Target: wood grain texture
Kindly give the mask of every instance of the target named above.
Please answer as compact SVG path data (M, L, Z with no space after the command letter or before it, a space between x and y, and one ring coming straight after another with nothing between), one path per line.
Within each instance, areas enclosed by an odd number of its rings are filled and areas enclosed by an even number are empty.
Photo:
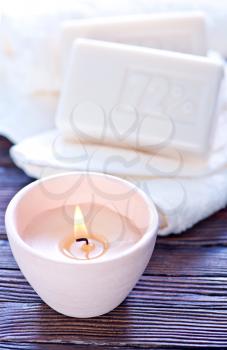
M38 296L26 281L13 258L5 232L4 223L5 210L9 201L17 191L32 180L14 166L8 155L8 151L11 144L5 138L0 138L0 349L25 350L102 349L130 349L147 348L164 349L227 348L227 210L223 210L197 225L192 229L179 236L162 237L158 238L154 253L143 276L125 301L117 308L107 315L92 319L75 319L66 317L57 313L42 302Z
M55 344L47 343L34 343L14 342L9 342L5 341L7 342L0 342L0 349L3 350L44 350L42 349L49 350L66 350L70 349L75 350L73 349L80 350L109 350L110 348L109 346L95 345L94 344L90 345L81 345L69 344L59 343L61 344L53 343ZM111 349L116 350L120 348L118 347L112 347L111 345ZM127 347L123 347L124 350L128 350L132 348Z
M130 300L126 298L126 301L116 309L106 315L91 319L75 319L66 317L57 313L47 306L40 303L9 303L5 302L0 308L0 329L2 340L13 341L31 342L37 340L41 342L59 343L60 342L66 343L123 346L153 346L164 344L178 345L179 346L186 342L191 345L211 345L222 346L226 345L227 339L227 316L224 310L210 310L200 308L182 309L173 306L163 308L151 306L142 308L135 302L131 305Z
M138 307L163 307L176 306L180 308L194 308L195 306L199 308L208 308L217 309L225 307L224 303L226 299L227 291L227 277L166 277L164 280L163 276L157 276L143 275L126 300L132 307L135 302ZM0 300L3 302L11 302L40 303L41 300L27 282L19 270L6 270L0 269Z
M12 143L6 138L2 136L0 136L0 166L5 167L10 166L14 166L12 161L10 157L9 156L9 150L12 145Z
M5 211L9 202L11 199L18 191L20 189L26 185L31 182L32 179L28 177L20 170L16 168L11 167L7 168L1 167L1 164L0 166L0 239L6 239L5 229L4 222Z

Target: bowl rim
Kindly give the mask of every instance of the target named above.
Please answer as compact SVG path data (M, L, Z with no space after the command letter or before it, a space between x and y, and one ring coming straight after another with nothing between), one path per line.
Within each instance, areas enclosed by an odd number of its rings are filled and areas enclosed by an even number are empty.
M13 240L21 248L35 256L45 260L67 265L85 265L105 263L119 259L130 255L149 244L150 239L156 238L159 225L159 216L158 211L152 199L148 198L144 191L129 181L113 175L96 172L76 171L71 172L66 172L45 177L34 181L17 192L11 200L7 207L5 215L5 222L6 230L9 241ZM101 260L97 259L86 260L70 259L62 261L57 258L47 256L46 254L38 251L23 240L19 234L15 224L15 213L17 209L17 206L27 192L38 186L44 182L53 180L57 178L65 177L75 175L86 175L88 174L94 176L104 176L116 180L133 189L139 194L147 206L149 215L149 219L147 228L142 237L133 245L124 251L111 257L111 256Z

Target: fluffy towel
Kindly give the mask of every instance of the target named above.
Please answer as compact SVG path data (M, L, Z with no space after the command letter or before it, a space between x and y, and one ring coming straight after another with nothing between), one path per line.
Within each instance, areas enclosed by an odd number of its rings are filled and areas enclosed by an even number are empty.
M112 7L105 8L104 2L94 1L78 2L75 10L73 3L70 8L59 9L54 15L47 15L48 11L44 11L33 19L31 28L30 14L25 18L2 17L2 23L0 57L0 86L2 96L0 110L0 133L5 135L17 144L11 150L11 154L16 164L28 174L37 178L49 174L70 170L80 170L89 169L99 171L106 171L129 179L142 188L156 203L167 219L169 226L160 230L160 234L179 233L190 227L199 221L225 206L227 202L227 152L225 144L226 126L225 106L223 103L220 133L217 137L218 141L223 140L214 150L207 163L197 162L189 159L167 160L165 150L163 154L148 156L129 151L103 146L98 148L93 145L70 143L63 139L54 128L54 116L59 90L59 75L57 62L58 54L58 33L57 29L61 20L66 18L89 17L97 15L109 15L162 11L169 8L169 0L165 0L143 4L139 1L132 2L128 1L112 1ZM211 0L203 1L199 0L196 9L205 10L213 17L214 21L210 28L210 44L225 55L227 51L224 36L226 9L220 5L215 4L215 12ZM171 4L172 9L186 10L191 8L190 1L173 0Z
M133 151L113 148L106 146L98 146L68 142L55 130L26 139L11 149L11 154L16 164L20 167L29 175L37 178L67 171L83 170L100 171L106 172L123 177L133 182L146 192L155 202L168 222L168 226L159 231L159 235L166 235L170 233L179 233L192 226L197 222L205 218L226 205L227 201L227 169L226 165L227 153L225 148L216 152L220 159L219 167L214 167L211 172L210 168L199 167L192 177L193 168L181 166L182 164L177 160L172 161L167 158L149 156ZM208 175L201 174L202 169L204 172L210 171ZM179 176L180 169L183 173ZM211 164L217 164L211 160ZM149 159L150 163L146 163Z

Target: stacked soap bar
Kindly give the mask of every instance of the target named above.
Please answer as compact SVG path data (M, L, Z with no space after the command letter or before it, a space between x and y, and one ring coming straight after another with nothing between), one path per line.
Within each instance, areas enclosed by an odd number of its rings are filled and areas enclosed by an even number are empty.
M207 50L206 35L206 23L204 15L200 13L171 13L167 14L143 15L94 19L66 21L62 27L62 45L63 61L66 63L73 41L78 38L87 38L106 41L117 42L154 48L194 54L195 55L206 55Z
M85 39L78 39L73 45L57 114L57 126L68 137L75 137L85 142L109 142L148 151L156 147L169 146L199 155L208 154L212 143L216 122L215 107L223 72L222 63L215 59L193 55L136 46Z

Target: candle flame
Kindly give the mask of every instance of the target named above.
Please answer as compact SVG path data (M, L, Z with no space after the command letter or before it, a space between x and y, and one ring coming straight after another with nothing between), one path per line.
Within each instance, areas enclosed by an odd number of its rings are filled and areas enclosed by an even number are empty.
M85 238L88 237L88 233L87 228L85 223L83 214L79 206L77 206L75 207L74 216L74 233L75 239L81 238Z
M106 252L108 248L108 243L105 237L95 234L88 232L87 227L85 223L84 216L79 206L75 206L74 213L74 227L73 233L63 239L60 243L60 248L67 257L83 260L87 260L97 258Z

